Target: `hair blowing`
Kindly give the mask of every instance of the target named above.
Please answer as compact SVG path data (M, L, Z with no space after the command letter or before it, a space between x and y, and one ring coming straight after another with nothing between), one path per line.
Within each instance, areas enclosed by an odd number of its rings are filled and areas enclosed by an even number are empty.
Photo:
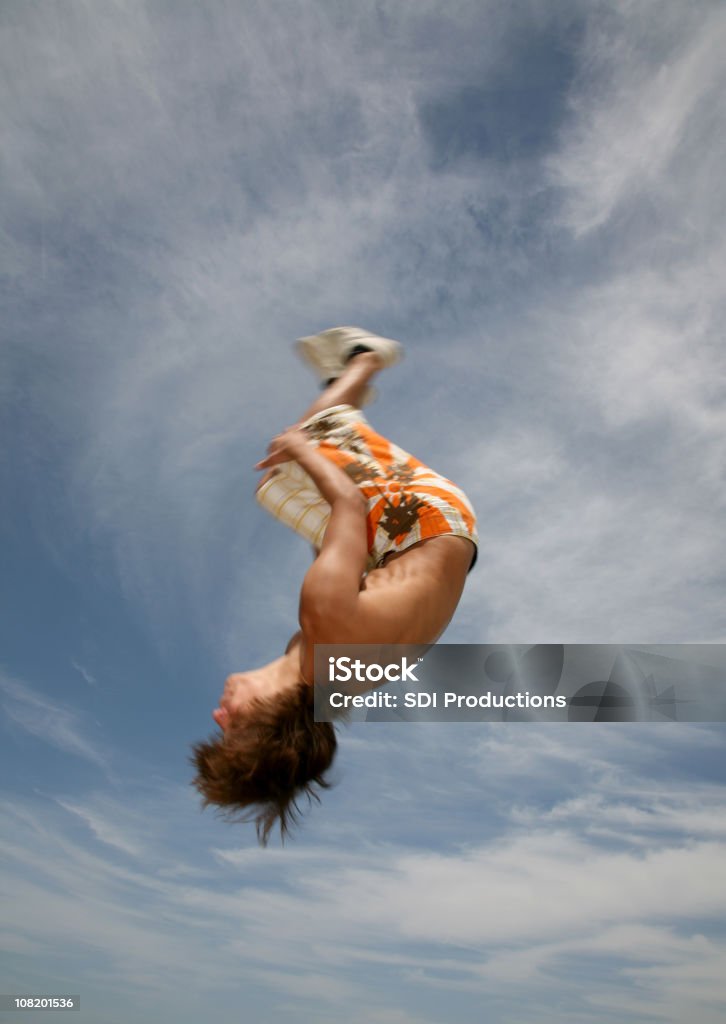
M309 803L320 798L316 788L327 789L331 785L324 777L335 756L337 743L333 726L327 722L315 722L312 689L301 681L294 689L273 699L255 699L243 716L238 716L221 738L214 733L206 742L195 743L190 760L198 772L192 782L203 796L203 806L215 805L228 821L255 821L258 840L265 847L275 824L279 822L282 841L299 820L301 798L306 797Z

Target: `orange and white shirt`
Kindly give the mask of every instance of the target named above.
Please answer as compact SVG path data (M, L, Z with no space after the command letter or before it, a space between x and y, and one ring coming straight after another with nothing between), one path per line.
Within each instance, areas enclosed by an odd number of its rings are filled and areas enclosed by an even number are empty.
M349 405L338 405L317 414L300 425L313 445L346 473L363 493L367 501L368 571L380 565L389 553L402 551L423 540L447 534L466 537L477 547L478 539L475 513L465 493L448 479L438 474L407 452L375 432L359 409ZM309 474L293 460L280 465L257 489L256 498L263 507L319 550L328 524L330 507L320 494Z

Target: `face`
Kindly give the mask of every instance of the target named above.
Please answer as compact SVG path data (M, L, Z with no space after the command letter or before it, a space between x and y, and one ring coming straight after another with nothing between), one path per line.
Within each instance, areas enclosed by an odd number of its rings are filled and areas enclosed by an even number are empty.
M254 673L236 673L227 677L222 695L219 702L219 707L213 711L212 716L219 727L224 731L229 727L234 716L248 707L252 697L261 696L265 688L261 679Z

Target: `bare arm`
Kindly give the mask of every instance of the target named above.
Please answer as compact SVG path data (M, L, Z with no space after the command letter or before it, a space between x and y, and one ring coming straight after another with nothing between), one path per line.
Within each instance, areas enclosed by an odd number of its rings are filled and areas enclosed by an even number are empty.
M270 446L268 457L256 465L259 470L293 458L308 473L331 509L331 514L319 555L306 575L301 590L299 617L304 632L316 642L334 642L355 616L360 590L360 583L367 559L366 502L359 490L346 474L311 445L302 431L292 428L274 439Z
M358 488L336 465L319 453L315 447L311 445L303 431L295 427L291 427L273 439L268 448L268 456L254 466L259 470L274 466L282 462L294 460L310 475L322 496L332 507L339 499L362 500Z

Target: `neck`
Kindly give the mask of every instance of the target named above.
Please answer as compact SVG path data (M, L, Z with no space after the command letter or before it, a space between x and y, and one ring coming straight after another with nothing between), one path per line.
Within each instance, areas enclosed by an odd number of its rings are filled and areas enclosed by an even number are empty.
M264 675L266 693L270 696L275 695L293 685L300 680L299 653L296 646L288 650L285 654L264 666L259 672Z

